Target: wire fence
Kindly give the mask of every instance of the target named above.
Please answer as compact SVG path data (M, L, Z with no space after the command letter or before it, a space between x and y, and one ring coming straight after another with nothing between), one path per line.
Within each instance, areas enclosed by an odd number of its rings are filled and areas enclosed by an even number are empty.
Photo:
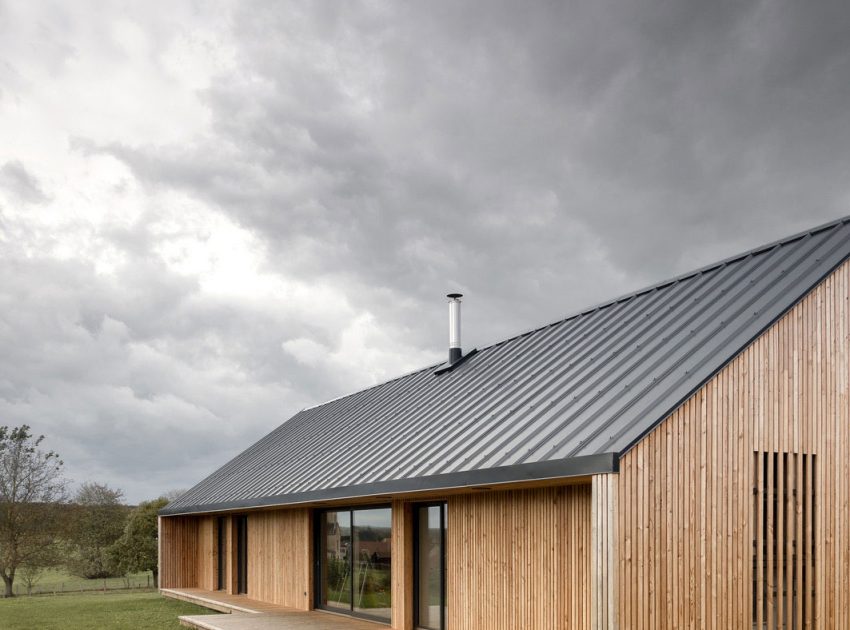
M67 593L121 591L145 589L153 588L152 575L134 575L121 578L94 579L88 580L73 580L43 584L37 583L30 585L16 581L13 588L15 596L57 595Z

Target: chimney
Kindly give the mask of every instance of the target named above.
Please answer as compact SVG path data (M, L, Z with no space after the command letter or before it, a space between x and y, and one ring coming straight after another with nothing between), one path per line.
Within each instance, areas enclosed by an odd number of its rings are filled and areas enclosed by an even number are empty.
M461 300L462 294L458 293L451 293L446 295L449 300L449 365L453 365L462 358L461 339Z

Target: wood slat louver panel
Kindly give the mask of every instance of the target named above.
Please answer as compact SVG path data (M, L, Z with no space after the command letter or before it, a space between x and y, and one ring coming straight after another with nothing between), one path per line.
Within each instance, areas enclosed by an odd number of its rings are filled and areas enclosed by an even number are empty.
M803 453L769 452L755 452L754 457L754 475L752 517L753 529L753 622L756 628L799 630L815 627L814 604L816 600L816 590L811 567L814 561L816 537L811 528L816 510L816 498L813 493L812 476L816 475L816 456Z

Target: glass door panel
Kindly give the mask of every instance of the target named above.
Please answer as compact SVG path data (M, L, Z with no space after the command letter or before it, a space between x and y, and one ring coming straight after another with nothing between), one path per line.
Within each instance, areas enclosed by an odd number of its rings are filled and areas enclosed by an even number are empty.
M333 510L317 513L317 539L320 545L316 555L317 578L316 591L318 595L316 602L318 607L387 621L391 620L391 580L392 530L391 507Z
M349 610L351 606L352 585L351 576L351 515L349 511L333 511L325 513L323 525L324 533L324 578L322 582L322 602L324 606Z
M354 571L354 611L389 619L391 618L391 553L392 549L391 538L391 508L359 510L353 511L355 552Z
M429 630L442 630L445 626L445 535L446 513L445 504L417 506L416 511L415 567L416 577L416 611L417 627Z

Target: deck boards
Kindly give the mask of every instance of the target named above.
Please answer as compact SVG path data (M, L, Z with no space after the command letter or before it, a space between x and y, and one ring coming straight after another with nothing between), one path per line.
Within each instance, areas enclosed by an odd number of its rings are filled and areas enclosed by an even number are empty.
M385 630L389 626L318 611L312 612L291 610L284 612L260 613L255 614L245 613L181 616L179 620L182 626L202 630Z
M189 602L218 611L231 611L224 614L185 615L178 618L182 626L204 630L387 630L387 625L356 619L322 611L304 611L250 599L243 595L234 595L219 591L209 591L202 589L188 588L186 589L161 589L160 593L164 596Z

